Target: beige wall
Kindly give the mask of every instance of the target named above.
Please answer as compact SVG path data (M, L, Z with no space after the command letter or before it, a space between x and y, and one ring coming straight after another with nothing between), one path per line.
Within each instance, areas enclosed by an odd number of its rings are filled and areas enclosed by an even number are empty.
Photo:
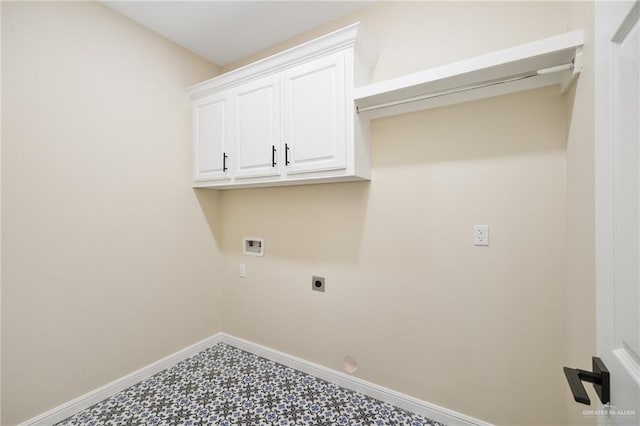
M97 3L2 3L2 267L2 426L13 425L96 388L208 336L220 330L219 251L202 209L215 218L216 192L200 202L191 187L190 104L184 87L214 75L217 68Z
M567 326L567 365L590 370L592 356L596 355L595 280L594 191L594 45L594 7L592 2L574 2L569 7L569 24L571 28L584 28L586 39L583 56L584 66L579 80L567 97L570 119L567 150L567 232L568 237ZM571 424L596 423L594 416L586 417L582 414L585 406L575 403L570 393L566 392L568 403L568 419ZM586 386L593 401L598 399L591 386Z
M226 191L221 194L224 267L224 331L341 370L345 354L360 361L356 376L481 419L500 424L565 424L567 388L560 368L565 364L567 281L566 139L568 130L568 109L557 88L550 88L380 120L372 123L373 173L372 182ZM227 70L359 19L380 41L380 56L374 76L376 81L569 30L567 3L382 3L232 65ZM265 237L265 258L242 257L240 239L246 235ZM491 247L478 249L471 244L473 224L491 225ZM321 295L310 290L311 274L327 277L327 292ZM248 278L238 279L238 263L247 263Z

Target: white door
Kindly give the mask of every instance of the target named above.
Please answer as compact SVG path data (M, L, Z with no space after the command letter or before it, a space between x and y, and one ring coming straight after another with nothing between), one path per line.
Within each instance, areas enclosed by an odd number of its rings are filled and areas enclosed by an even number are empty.
M640 23L640 2L595 2L596 28L595 120L596 140L596 239L597 333L598 353L611 373L611 407L604 407L608 414L599 417L599 424L640 424L640 162Z
M287 174L339 169L346 167L346 118L345 59L343 51L293 68L284 72L283 82L284 88L284 139L286 154L285 162Z
M279 164L278 157L281 141L280 132L281 128L280 113L280 81L278 75L271 75L240 86L234 90L233 101L235 114L233 120L234 155L232 161L235 178L243 178L279 175Z
M230 121L229 117L230 109L230 97L228 92L211 96L201 100L194 104L193 110L194 124L194 143L193 148L194 182L225 179L230 177L228 173L228 156Z

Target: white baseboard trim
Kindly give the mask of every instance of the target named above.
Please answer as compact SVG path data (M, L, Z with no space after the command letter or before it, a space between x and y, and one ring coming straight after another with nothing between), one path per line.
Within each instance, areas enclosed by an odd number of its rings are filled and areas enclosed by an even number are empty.
M50 426L94 405L99 402L114 395L123 390L150 377L159 372L171 367L179 362L192 356L220 342L223 333L218 333L186 348L180 350L157 361L101 387L28 420L17 426Z
M222 342L281 364L314 376L348 389L356 391L368 396L442 423L448 426L493 426L489 423L448 409L389 389L364 380L276 350L222 332L220 338Z
M50 426L71 416L115 394L216 344L222 342L281 364L320 378L335 384L421 415L449 426L492 426L490 423L435 405L326 367L225 333L218 333L214 335L114 381L24 422L17 426Z

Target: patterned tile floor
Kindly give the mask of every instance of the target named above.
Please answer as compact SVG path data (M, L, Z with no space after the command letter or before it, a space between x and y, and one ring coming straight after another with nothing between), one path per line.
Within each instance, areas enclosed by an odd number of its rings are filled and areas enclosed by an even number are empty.
M66 426L131 425L275 425L279 426L296 425L377 425L444 426L439 423L276 363L225 344L220 343L105 400L57 424Z

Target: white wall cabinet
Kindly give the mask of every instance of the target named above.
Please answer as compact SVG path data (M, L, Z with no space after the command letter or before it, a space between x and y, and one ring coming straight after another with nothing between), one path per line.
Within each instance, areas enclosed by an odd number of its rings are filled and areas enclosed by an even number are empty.
M370 179L370 152L367 134L368 118L359 117L355 111L353 94L356 85L368 84L373 55L363 47L362 31L357 23L341 30L199 84L188 89L193 102L194 126L194 187L222 189L228 188L362 180Z
M203 182L224 180L231 178L226 173L228 166L227 162L228 158L227 152L230 148L230 124L229 119L231 109L230 105L231 97L229 93L223 92L194 102L193 110L194 120L194 136L193 173L195 182Z
M271 75L242 85L233 90L232 100L233 114L231 118L233 134L233 148L231 152L233 165L233 178L246 178L273 176L279 174L279 168L274 158L281 141L280 113L281 109L280 94L280 79L278 75Z
M344 51L335 54L295 67L284 72L283 79L283 95L284 112L283 116L285 149L285 172L290 175L315 171L346 169L347 145L346 113L352 113L352 108L347 111L346 104Z

